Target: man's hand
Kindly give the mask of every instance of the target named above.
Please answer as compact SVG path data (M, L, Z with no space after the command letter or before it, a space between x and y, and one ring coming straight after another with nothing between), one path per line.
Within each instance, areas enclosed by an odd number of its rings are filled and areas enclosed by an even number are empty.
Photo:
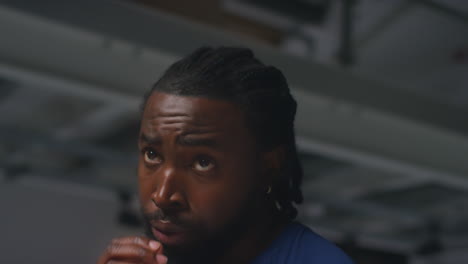
M167 257L163 255L163 250L162 246L159 242L143 237L135 237L125 237L113 239L107 249L99 259L97 264L167 264Z

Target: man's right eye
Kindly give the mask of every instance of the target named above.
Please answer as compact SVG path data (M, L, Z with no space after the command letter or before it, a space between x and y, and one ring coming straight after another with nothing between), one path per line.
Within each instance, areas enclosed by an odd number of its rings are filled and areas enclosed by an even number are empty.
M143 155L144 153L144 159L146 163L153 164L160 164L162 161L162 157L153 149L145 149Z

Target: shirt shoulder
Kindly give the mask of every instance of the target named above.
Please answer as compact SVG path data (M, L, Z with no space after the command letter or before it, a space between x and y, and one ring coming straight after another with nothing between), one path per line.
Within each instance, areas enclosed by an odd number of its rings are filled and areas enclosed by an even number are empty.
M274 264L279 263L298 264L302 263L319 264L325 263L330 264L353 264L352 260L340 249L335 245L317 234L305 226L297 222L293 222L286 227L285 229L272 244L272 245L253 261L252 264Z

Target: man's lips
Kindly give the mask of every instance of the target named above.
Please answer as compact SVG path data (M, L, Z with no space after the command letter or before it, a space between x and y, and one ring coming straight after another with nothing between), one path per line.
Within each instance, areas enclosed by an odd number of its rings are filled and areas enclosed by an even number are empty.
M165 233L175 233L182 232L186 229L181 226L172 222L169 220L158 220L156 221L152 221L151 224L153 227Z
M155 237L162 243L168 245L178 245L182 243L187 240L187 230L179 226L168 221L156 221L152 223L152 232Z

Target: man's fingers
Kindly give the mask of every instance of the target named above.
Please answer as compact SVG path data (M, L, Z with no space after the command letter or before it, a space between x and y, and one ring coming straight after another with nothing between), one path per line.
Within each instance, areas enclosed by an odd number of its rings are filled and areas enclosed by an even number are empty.
M105 263L108 264L140 264L140 262L133 262L123 261L111 260Z
M167 264L167 257L158 254L156 260L156 262L150 264ZM116 260L111 260L105 263L108 264L138 264L135 262L122 261Z
M151 240L145 237L136 236L133 236L129 237L124 237L113 239L111 242L111 244L131 244L140 245L146 247L148 247Z
M167 258L163 254L162 246L159 242L143 237L138 237L134 236L132 237L124 237L113 239L102 256L101 256L97 264L108 264L112 261L119 261L123 263L130 261L129 263L145 263L149 264L160 263L164 264L167 263ZM161 255L161 256L157 262L157 255Z
M147 249L140 246L135 245L113 244L107 248L106 252L107 254L116 258L143 258L147 256L148 255L153 255L152 251Z
M151 240L145 237L138 237L135 236L131 237L125 237L114 239L112 240L112 244L130 244L139 245L143 247L147 248L161 254L163 253L162 249L162 245L158 242L153 240Z
M151 263L150 261L154 258L155 252L137 245L111 244L106 250L104 254L98 263L100 264L109 263L109 261L133 261L137 263Z
M167 259L168 261L167 257L161 254L157 254L156 257L156 264L167 264Z
M149 246L151 250L155 251L158 254L163 254L163 247L161 243L153 240L149 242Z

